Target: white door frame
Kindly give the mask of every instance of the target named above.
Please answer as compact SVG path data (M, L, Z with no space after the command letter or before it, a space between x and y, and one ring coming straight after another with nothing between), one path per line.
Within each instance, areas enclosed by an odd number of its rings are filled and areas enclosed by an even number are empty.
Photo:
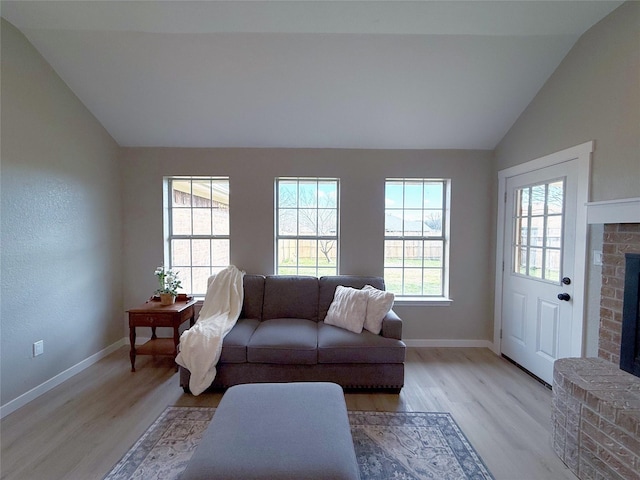
M570 350L572 357L582 357L584 352L584 327L586 286L587 249L587 236L588 232L587 215L587 205L589 197L591 154L594 148L594 142L590 141L498 172L498 203L495 270L494 329L493 350L497 355L501 354L502 307L503 293L503 270L505 217L507 213L505 208L507 179L512 177L572 160L579 160L576 220L576 233L574 261L575 265L574 280L576 287L573 292L572 301L575 315L583 320L573 322L571 338L581 340L572 342Z

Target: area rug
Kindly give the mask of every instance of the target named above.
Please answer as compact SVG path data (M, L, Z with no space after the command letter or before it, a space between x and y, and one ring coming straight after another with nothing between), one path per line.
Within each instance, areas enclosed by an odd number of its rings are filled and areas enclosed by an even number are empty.
M405 412L401 413L349 411L349 419L362 480L409 480L436 479L441 480L494 479L449 413ZM216 409L205 407L168 407L105 478L105 480L124 480L139 479L178 480L195 450Z

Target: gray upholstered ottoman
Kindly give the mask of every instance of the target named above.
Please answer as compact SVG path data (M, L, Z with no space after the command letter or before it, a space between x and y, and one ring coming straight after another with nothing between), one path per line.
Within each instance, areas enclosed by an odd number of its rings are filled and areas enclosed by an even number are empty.
M225 393L199 446L180 480L255 480L259 479L280 480L327 480L360 479L342 388L335 384L319 382L315 383L275 383L238 385L230 388Z

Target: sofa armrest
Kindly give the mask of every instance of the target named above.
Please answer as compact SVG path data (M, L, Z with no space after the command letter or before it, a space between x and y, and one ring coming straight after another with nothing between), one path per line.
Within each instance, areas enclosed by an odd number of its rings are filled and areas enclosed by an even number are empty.
M391 309L386 315L383 320L381 334L384 337L400 340L402 339L402 321L400 317Z

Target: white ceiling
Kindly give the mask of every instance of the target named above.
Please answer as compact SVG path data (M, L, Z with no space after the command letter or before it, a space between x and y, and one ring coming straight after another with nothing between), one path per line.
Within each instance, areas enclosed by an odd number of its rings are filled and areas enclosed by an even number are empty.
M1 1L1 15L20 29L121 146L397 148L493 149L582 34L623 2L615 1L398 1L137 1Z

